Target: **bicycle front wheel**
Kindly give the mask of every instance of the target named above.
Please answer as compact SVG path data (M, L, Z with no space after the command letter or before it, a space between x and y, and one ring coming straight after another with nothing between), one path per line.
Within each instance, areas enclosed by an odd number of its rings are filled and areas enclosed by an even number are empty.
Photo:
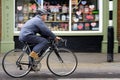
M58 76L66 76L72 74L75 70L78 64L77 58L76 55L69 50L64 48L59 48L58 51L58 55L59 55L61 59L60 60L54 51L48 55L47 60L47 66L50 71L54 74Z
M23 51L24 50L18 49L14 49L5 54L2 61L2 65L3 69L9 76L14 77L16 78L25 76L26 75L30 72L31 66L29 66L29 58L28 54Z

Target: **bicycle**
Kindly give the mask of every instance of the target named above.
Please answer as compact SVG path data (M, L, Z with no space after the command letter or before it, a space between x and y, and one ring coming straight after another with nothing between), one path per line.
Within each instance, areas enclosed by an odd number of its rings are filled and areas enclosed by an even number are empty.
M7 75L12 76L10 77L18 78L22 77L26 75L35 68L37 64L42 64L40 63L42 59L46 56L47 56L46 62L47 66L51 73L55 74L53 75L62 76L66 76L71 74L76 70L78 63L78 61L76 55L68 49L64 47L62 48L63 47L58 47L58 45L55 40L50 40L48 44L49 44L49 46L43 53L40 57L39 61L35 63L31 57L29 57L29 53L31 52L31 46L34 46L29 44L25 42L24 41L24 45L23 49L15 49L11 50L5 54L2 61L2 65L3 69ZM63 39L61 39L61 42L65 44L66 44L67 41Z

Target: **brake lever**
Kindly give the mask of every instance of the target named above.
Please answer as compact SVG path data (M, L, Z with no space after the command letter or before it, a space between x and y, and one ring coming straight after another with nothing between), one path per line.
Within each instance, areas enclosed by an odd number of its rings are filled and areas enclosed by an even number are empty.
M67 46L67 39L62 39L61 37L61 41L65 43L65 46Z

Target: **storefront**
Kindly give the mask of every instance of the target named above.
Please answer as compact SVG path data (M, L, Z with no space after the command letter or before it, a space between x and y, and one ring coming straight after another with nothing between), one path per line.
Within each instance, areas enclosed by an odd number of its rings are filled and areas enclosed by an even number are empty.
M102 0L85 0L80 2L77 0L44 0L44 3L42 0L38 0L41 8L45 8L46 9L52 13L52 15L48 15L48 20L47 18L46 23L48 26L54 33L62 35L80 35L84 33L84 34L88 33L97 34L95 33L101 34L102 32L102 14L103 8ZM20 30L23 24L28 20L34 16L35 16L35 12L37 8L38 10L38 5L36 4L34 0L16 0L15 11L15 29L14 33L16 34L19 33ZM79 5L77 4L79 3Z
M53 31L56 35L64 37L69 39L72 41L69 41L73 47L70 47L71 49L74 48L80 49L81 46L82 48L84 44L82 44L82 42L86 44L84 45L91 47L95 44L98 44L100 50L98 51L105 53L107 50L107 31L109 19L109 0L12 0L13 1L7 0L2 0L2 24L1 46L1 50L2 52L4 47L6 49L5 51L10 49L14 47L15 46L13 45L18 43L14 42L13 36L15 38L17 38L22 27L26 21L30 19L36 15L36 9L40 8L44 8L51 12L52 14L47 17L46 23L49 29ZM113 20L114 27L115 32L116 30L117 25L115 19L116 21L116 14L117 0L113 0L113 5L115 5L113 8L114 12L113 16L114 22ZM118 43L116 38L115 36L114 51L115 52L119 51L118 50ZM85 40L82 41L83 37ZM93 37L94 39L94 40L92 39ZM96 42L99 41L99 43ZM116 32L115 35L116 37ZM92 48L95 49L94 47Z

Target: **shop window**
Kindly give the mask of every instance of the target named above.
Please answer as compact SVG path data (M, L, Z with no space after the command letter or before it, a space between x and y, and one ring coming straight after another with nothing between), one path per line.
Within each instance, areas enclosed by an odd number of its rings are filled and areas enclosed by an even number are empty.
M48 15L48 17L46 21L45 20L46 24L50 30L58 32L69 32L67 33L76 32L86 31L84 32L91 31L100 31L100 26L102 23L102 22L100 23L100 18L99 20L100 14L100 10L99 12L100 6L99 7L100 3L103 0L15 0L15 31L20 31L25 22L30 19L36 15L36 9L41 8L42 8L46 9L52 13L51 15ZM36 1L40 2L37 4ZM39 4L39 6L37 5Z
M98 4L98 0L81 0L81 2L80 2L76 0L72 0L72 18L71 19L72 23L71 21L72 28L71 26L72 31L90 31L90 30L94 31L98 31L99 29L99 13L98 6L99 8Z
M69 10L68 12L69 8L69 0L44 0L43 4L43 8L46 9L52 13L51 15L48 15L48 17L46 21L46 25L53 31L68 31L69 29ZM15 27L16 25L15 29L16 31L20 31L20 30L25 22L30 19L36 15L36 9L40 8L39 7L34 0L16 0L16 10L15 10L16 12ZM40 1L42 0L38 0Z

